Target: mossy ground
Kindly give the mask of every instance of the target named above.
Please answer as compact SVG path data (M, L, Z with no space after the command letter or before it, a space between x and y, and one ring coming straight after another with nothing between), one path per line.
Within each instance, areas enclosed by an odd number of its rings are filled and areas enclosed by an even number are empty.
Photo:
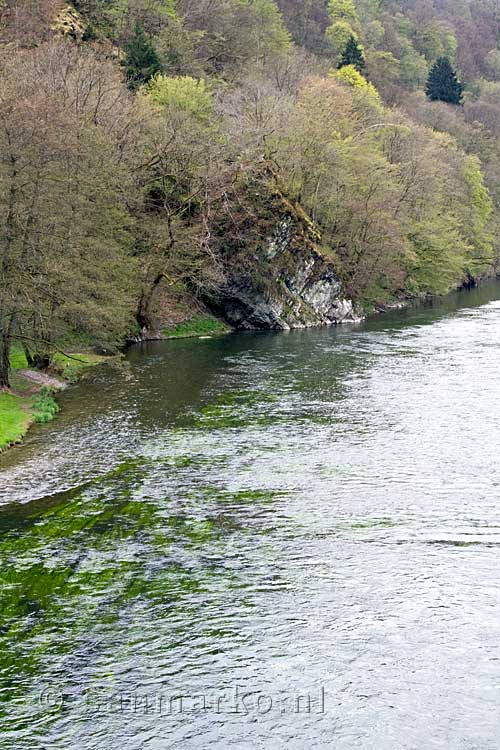
M59 410L53 390L42 383L37 383L24 376L22 371L29 369L25 354L21 349L14 349L11 356L11 378L12 392L0 393L0 452L21 440L34 422L45 423L53 420ZM60 353L54 355L51 369L65 381L70 382L75 382L90 368L114 358L106 357L89 353L73 353L69 356Z
M69 356L61 353L56 353L53 357L52 361L54 370L67 381L74 382L78 380L88 369L100 364L110 361L113 357L99 355L91 353L71 353Z
M214 317L208 316L196 316L189 320L178 324L174 327L164 329L164 334L166 338L184 338L208 335L219 335L229 332L230 328Z

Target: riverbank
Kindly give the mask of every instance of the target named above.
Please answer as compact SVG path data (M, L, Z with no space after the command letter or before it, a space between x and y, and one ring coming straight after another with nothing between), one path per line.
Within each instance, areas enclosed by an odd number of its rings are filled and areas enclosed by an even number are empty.
M18 444L25 436L32 424L52 421L59 410L55 396L60 391L84 377L88 371L96 366L116 359L116 357L103 356L90 353L72 353L68 355L56 354L48 371L43 372L29 367L23 352L17 351L12 355L11 392L0 393L0 452Z
M111 361L116 361L117 357L109 357L88 353L55 354L49 371L43 372L28 368L24 353L18 351L13 354L12 392L0 394L0 452L19 443L34 423L51 421L56 415L58 410L55 394L72 383L78 382L93 367ZM233 328L193 303L191 309L184 299L184 309L175 309L172 315L172 308L168 308L161 328L154 334L145 335L142 340L165 340L189 338L210 338L234 332ZM375 305L370 309L365 309L365 320L383 314L407 309L413 306L439 299L436 295L424 294ZM449 294L456 294L458 290Z
M212 316L197 316L180 322L174 326L165 328L163 332L163 339L169 339L190 338L219 335L223 335L232 332L233 328Z
M58 392L82 379L89 371L98 365L117 361L122 355L110 357L90 353L72 352L67 355L59 353L54 355L50 368L46 371L40 371L29 367L25 356L21 349L13 352L11 360L12 367L11 376L12 387L10 392L0 393L0 453L20 443L33 424L49 422L54 418L59 410L56 399ZM195 313L164 326L159 334L144 337L151 339L205 338L230 333L233 329L214 316Z

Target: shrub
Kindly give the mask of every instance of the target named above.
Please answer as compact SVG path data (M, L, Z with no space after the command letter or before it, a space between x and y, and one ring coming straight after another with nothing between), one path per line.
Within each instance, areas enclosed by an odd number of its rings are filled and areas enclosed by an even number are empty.
M54 391L50 388L46 386L43 386L39 394L33 398L33 403L34 421L38 423L47 423L53 420L60 409L54 397Z

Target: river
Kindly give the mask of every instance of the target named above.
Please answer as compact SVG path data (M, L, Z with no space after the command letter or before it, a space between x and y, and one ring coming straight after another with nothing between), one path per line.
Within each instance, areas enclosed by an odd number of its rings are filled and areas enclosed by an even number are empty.
M0 747L10 750L112 750L329 748L373 750L498 750L500 746L500 283L492 282L434 303L376 317L359 326L154 343L131 348L124 369L102 371L61 395L62 413L53 424L34 427L25 442L0 458Z

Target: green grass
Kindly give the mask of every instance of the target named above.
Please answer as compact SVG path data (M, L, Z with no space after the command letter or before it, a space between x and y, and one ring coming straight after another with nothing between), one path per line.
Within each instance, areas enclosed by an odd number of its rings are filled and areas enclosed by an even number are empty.
M49 387L43 386L40 393L33 397L32 403L33 407L34 421L38 423L47 423L53 420L55 416L60 410L58 405L54 397L54 393Z
M25 408L29 402L19 396L8 393L0 393L0 450L19 440L25 435L32 420L32 414Z
M0 451L17 442L24 436L33 422L44 423L51 422L59 411L59 407L54 397L54 392L52 388L44 386L40 389L39 385L21 375L20 370L29 369L24 352L20 347L13 347L11 354L11 382L14 393L0 393ZM87 353L83 354L77 353L71 357L57 353L52 357L52 364L64 379L71 382L76 382L86 370L96 365L116 358Z
M52 363L59 371L62 377L72 382L78 379L81 373L88 368L108 360L110 358L90 353L72 353L72 357L59 353L55 353L52 357ZM11 351L10 360L11 370L14 371L24 369L30 369L24 352L21 348L14 346Z
M44 423L52 421L58 412L59 408L51 388L43 387L34 396L33 391L38 390L37 385L18 374L20 370L29 369L24 352L20 347L13 347L11 354L11 382L14 393L0 393L0 451L17 442L24 436L33 422ZM65 379L72 382L76 382L85 370L111 358L87 353L72 355L78 358L77 360L61 354L54 354L53 363Z
M81 375L84 371L91 367L102 363L109 360L109 357L93 354L72 353L71 357L61 353L55 353L52 358L53 365L57 368L63 378L71 382L75 382Z
M226 333L230 330L227 326L215 318L211 317L205 317L197 316L188 321L181 323L174 327L164 329L164 335L168 338L183 338Z
M70 357L60 353L55 353L52 357L52 362L60 371L62 376L70 380L75 379L84 369L104 361L106 357L87 353L85 354L75 353ZM17 346L13 346L10 356L10 362L11 370L30 369L24 351Z
M11 369L15 370L20 369L24 369L28 368L28 365L25 354L23 350L17 347L13 347L10 356L10 363Z

